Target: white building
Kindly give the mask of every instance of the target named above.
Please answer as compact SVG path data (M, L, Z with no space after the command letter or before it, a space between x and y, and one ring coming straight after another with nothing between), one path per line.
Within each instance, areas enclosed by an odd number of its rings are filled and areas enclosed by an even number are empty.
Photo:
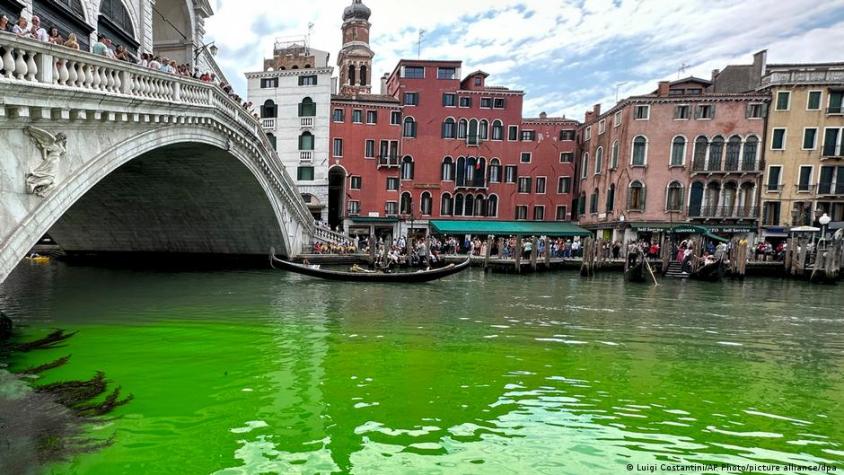
M246 73L248 84L248 99L260 114L265 132L275 144L278 155L293 178L315 218L326 221L328 212L328 157L331 97L333 68L328 65L329 53L309 48L306 41L276 41L273 57L265 60L263 71Z

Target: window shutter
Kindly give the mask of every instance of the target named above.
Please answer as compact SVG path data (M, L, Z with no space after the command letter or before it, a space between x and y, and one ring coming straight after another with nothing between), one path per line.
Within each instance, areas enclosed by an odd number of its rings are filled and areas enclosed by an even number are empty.
M447 94L443 94L442 99L442 106L446 106L447 105L446 102Z
M640 195L640 205L639 209L643 212L646 208L646 187L643 186L640 190L641 190Z
M745 118L749 118L752 117L751 111L752 107L749 103L748 105L747 103L746 108Z
M709 109L710 113L709 118L710 118L714 119L716 112L716 105L714 104L712 104Z
M694 114L695 119L697 119L701 118L702 108L699 106L695 106L695 116Z
M763 103L761 107L762 111L761 112L761 117L763 118L767 117L768 113L769 106L767 103Z

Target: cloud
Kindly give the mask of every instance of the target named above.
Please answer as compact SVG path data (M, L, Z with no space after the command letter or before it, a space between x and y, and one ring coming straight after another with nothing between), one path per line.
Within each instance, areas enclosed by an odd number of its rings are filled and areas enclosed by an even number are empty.
M748 3L729 0L461 0L426 0L422 2L399 0L364 0L372 10L372 48L376 54L373 73L391 72L400 58L416 58L420 30L425 30L421 53L424 58L464 60L464 71L482 69L492 74L490 82L526 91L524 116L536 116L540 111L582 119L582 113L594 103L604 103L605 109L614 103L617 84L620 96L649 92L660 79L676 79L680 67L686 65L682 74L709 77L711 69L738 63L750 63L752 52L768 48L770 61L842 61L840 51L827 45L844 44L844 0L756 0ZM217 0L216 15L206 22L207 36L220 47L218 60L237 89L245 96L244 72L260 70L263 58L270 55L275 37L304 36L313 22L311 46L331 52L335 59L341 45L340 31L342 11L351 0Z

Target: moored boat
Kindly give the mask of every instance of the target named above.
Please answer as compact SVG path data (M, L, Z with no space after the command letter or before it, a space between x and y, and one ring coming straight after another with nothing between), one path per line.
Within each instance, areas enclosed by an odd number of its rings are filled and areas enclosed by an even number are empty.
M726 266L723 259L717 259L719 260L704 265L689 275L690 279L714 282L720 281L726 273Z
M626 281L631 282L646 282L647 276L645 266L645 255L635 246L628 247L628 255L625 262L624 276Z

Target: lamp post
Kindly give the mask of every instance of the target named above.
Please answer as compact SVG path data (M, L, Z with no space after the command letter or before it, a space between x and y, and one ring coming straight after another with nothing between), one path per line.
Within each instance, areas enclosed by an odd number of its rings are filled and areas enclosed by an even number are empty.
M212 56L216 56L218 51L218 47L214 44L214 40L213 42L205 43L195 50L194 57L194 66L199 56L206 48L210 52Z
M829 217L827 213L823 213L823 214L819 219L819 223L820 223L822 227L821 232L821 242L825 242L826 236L827 225L831 222L831 218Z

